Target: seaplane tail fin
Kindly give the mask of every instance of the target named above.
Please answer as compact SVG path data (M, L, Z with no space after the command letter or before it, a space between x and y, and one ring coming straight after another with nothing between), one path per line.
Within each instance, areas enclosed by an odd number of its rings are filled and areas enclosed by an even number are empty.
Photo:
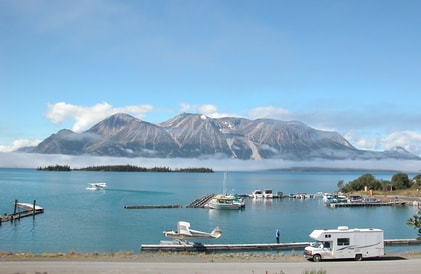
M190 227L190 223L188 222L183 221L179 221L177 224L177 229L179 234L182 235L191 236Z
M220 228L218 227L217 227L211 232L211 236L216 239L218 239L222 234L222 232Z

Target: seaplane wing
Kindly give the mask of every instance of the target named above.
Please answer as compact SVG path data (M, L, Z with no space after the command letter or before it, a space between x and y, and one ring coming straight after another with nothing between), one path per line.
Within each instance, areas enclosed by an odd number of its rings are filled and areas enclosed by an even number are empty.
M171 238L180 240L197 239L211 238L215 239L219 238L222 234L222 231L217 227L211 232L209 233L190 229L190 223L182 221L177 222L177 230L175 231L165 231L163 232L165 236Z

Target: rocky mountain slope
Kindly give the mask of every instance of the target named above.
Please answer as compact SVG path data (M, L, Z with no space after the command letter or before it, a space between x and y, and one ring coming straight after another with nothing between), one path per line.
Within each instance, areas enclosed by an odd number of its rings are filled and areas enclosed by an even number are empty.
M184 113L159 124L154 124L143 121L126 114L119 113L111 116L83 132L77 133L64 129L46 139L33 149L34 153L80 155L84 154L121 157L192 158L215 158L260 159L278 159L300 160L323 159L377 159L388 158L411 159L419 158L401 149L385 152L379 152L359 150L354 147L338 133L316 130L300 122L294 121L287 122L273 119L259 119L253 120L229 117L216 119L197 114Z

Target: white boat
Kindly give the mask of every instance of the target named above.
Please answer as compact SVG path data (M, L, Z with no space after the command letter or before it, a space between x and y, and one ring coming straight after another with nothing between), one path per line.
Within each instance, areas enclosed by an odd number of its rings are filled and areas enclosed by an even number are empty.
M230 209L237 210L242 208L245 207L245 203L242 199L237 197L233 195L216 195L216 196L212 198L210 202L207 205L208 208L215 209Z
M222 235L222 231L218 226L209 233L196 230L190 229L190 222L180 221L177 224L177 230L173 231L164 231L163 234L167 237L172 238L178 240L185 241L191 239L217 239Z
M349 195L347 198L348 203L361 203L362 201L362 197L359 195Z
M221 194L216 195L207 203L206 207L213 209L232 209L237 210L245 207L245 203L243 199L238 197L235 195L226 194L224 193L227 193L226 188L227 176L227 172L224 173L223 184L223 193L225 194Z
M341 202L339 203L348 202L348 200L346 196L341 193L324 193L322 197L323 197L323 201L326 203L336 203Z
M91 183L90 182L89 187L85 188L88 190L102 190L106 188L107 187L106 183L100 182L98 183Z
M305 199L311 197L306 193L296 193L295 196L295 198L300 199Z
M341 203L347 203L348 201L347 197L343 195L339 195L335 194L327 198L326 204Z
M272 189L265 189L263 193L264 198L268 199L272 199L273 197L273 193Z
M365 203L379 203L380 201L379 199L372 197L364 197L363 199L362 197L362 202Z
M251 195L252 198L263 198L264 196L262 191L258 189L256 190L254 190Z
M334 195L331 193L323 193L322 196L324 202L327 203L329 199L330 198Z

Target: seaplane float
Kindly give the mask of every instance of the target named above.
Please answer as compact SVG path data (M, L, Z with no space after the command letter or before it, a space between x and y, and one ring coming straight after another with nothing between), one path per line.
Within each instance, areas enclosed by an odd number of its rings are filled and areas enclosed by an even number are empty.
M175 240L174 242L180 244L188 244L188 240L207 239L217 239L222 235L222 231L218 226L209 233L196 230L190 229L190 222L180 221L178 222L177 223L177 230L168 231L164 231L163 233L165 237L171 238Z
M106 183L102 182L97 182L99 183L90 183L88 187L85 189L90 190L102 190L106 188L107 187Z

